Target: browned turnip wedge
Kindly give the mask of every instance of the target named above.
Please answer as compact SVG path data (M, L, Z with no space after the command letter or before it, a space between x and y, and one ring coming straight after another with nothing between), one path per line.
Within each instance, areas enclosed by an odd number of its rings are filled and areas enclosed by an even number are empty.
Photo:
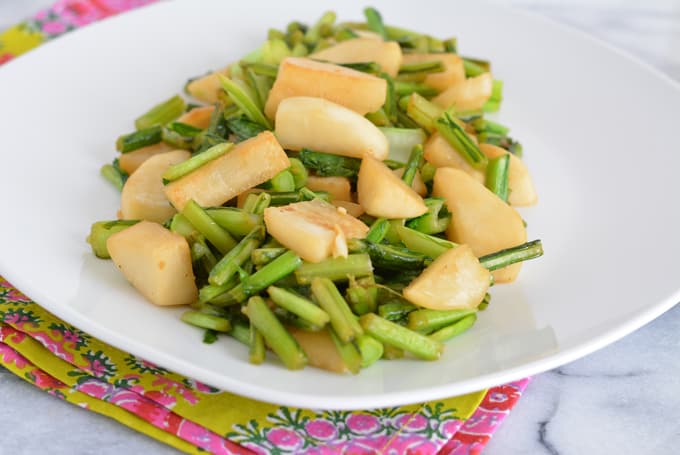
M198 293L193 272L189 245L184 237L168 230L159 224L146 221L142 221L130 227L110 236L107 242L107 249L113 261L130 283L152 303L161 306L189 304L197 300Z
M412 183L411 188L419 195L423 197L427 195L427 188L424 183L421 176L419 171L416 171L416 173ZM392 170L392 171L397 177L401 179L405 171L405 168L400 168Z
M230 71L228 67L195 79L187 84L186 89L189 94L195 98L206 103L213 104L217 102L222 88L219 77L221 75L229 77Z
M265 114L270 118L274 118L282 100L292 97L301 96L320 97L344 106L362 115L379 110L385 102L387 86L386 80L371 75L333 64L319 62L306 58L289 57L283 60L279 67L277 78L269 94L265 107Z
M393 41L384 41L373 38L357 38L344 41L310 55L309 57L313 59L322 60L334 63L349 63L372 62L378 63L383 71L393 77L397 75L400 66L402 62L402 53L401 48L397 42Z
M449 87L465 80L465 71L462 58L457 55L450 53L414 53L412 54L404 54L403 59L403 64L413 64L440 60L445 68L442 72L428 74L423 81L426 85L430 86L440 91L444 91Z
M424 159L436 167L452 167L462 170L471 176L477 181L483 183L485 179L485 173L472 167L462 155L455 150L443 136L436 132L428 140L424 146Z
M444 108L448 108L453 106L455 110L460 112L471 111L481 109L486 102L491 97L493 86L493 79L491 73L484 73L478 76L466 79L453 85L432 99L432 102Z
M165 186L165 194L170 201L177 210L182 210L187 202L192 199L204 207L219 206L241 193L272 178L277 174L290 166L290 161L272 133L267 130L258 135L238 144L227 153L214 160L209 162L183 177Z
M340 355L335 344L327 330L313 331L307 331L292 327L288 327L288 330L298 343L307 356L309 365L329 371L342 374L350 373L349 369Z
M475 308L481 303L490 284L490 272L481 265L469 246L461 245L443 253L403 290L404 297L412 303L422 307L437 310L446 310Z
M301 96L288 98L282 101L276 114L275 131L278 140L285 149L298 151L304 148L331 154L360 158L366 154L382 160L388 156L389 146L386 136L374 124L364 117L345 107L322 98L306 97Z
M346 240L354 238L365 238L369 228L364 223L348 214L343 210L329 203L316 199L311 201L300 202L278 207L268 207L263 214L267 230L277 241L293 251L305 260L311 262L319 262L331 256L347 256Z
M437 168L434 179L433 195L445 198L448 209L453 214L451 222L447 230L447 237L454 242L469 245L475 255L481 256L525 243L527 238L526 231L522 219L516 210L507 204L483 185L463 171L453 168ZM518 263L492 272L496 282L510 282L517 278L522 263Z
M209 126L211 117L214 110L214 106L210 105L211 106L202 106L194 108L179 117L176 121L183 123L188 124L197 128L205 129Z
M392 172L384 163L368 155L363 158L359 172L357 185L358 201L369 215L391 219L410 218L420 216L428 210L421 196L417 193Z
M508 183L509 191L508 201L510 205L517 206L528 206L535 205L538 201L538 197L532 179L526 166L520 158L504 149L500 147L490 144L480 144L478 148L490 159L492 159L505 154L509 154L510 158L508 172Z
M137 170L130 176L122 189L120 215L120 219L140 219L162 223L177 212L170 204L164 192L162 177L163 173L171 166L187 160L191 155L188 151L180 150L172 151L152 156L141 164Z
M342 201L352 201L351 194L351 187L349 179L345 177L331 176L326 177L312 176L309 175L305 186L313 191L324 191L329 193L333 201L341 200Z
M161 142L156 144L140 148L133 151L121 154L119 158L119 165L121 169L130 175L134 173L144 161L153 156L161 153L165 153L173 150L173 148L164 142Z

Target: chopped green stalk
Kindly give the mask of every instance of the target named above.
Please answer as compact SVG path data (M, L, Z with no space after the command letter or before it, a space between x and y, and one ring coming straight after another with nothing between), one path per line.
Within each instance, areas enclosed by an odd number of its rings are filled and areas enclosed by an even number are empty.
M383 344L383 358L389 360L401 359L405 356L404 350L388 344Z
M361 328L346 302L342 297L332 281L326 278L314 278L311 283L311 290L314 297L322 309L326 312L330 319L330 323L340 340L345 343L348 343L364 332Z
M474 77L489 71L490 67L489 63L484 61L470 58L464 57L463 62L466 77Z
M295 180L293 174L287 169L280 172L276 175L270 180L268 185L269 189L275 192L291 192L295 190Z
M501 136L505 136L509 133L510 129L505 126L482 117L478 117L480 118L473 119L470 123L473 128L479 133L483 132L487 133L496 134Z
M480 143L486 143L498 146L507 150L517 156L521 158L523 149L521 144L512 138L491 133L483 132L478 135L478 139Z
M428 37L428 42L429 52L432 53L439 53L446 52L445 46L443 41L439 39L429 36Z
M322 191L314 192L303 186L300 190L291 192L274 192L268 193L271 198L270 206L278 206L285 205L296 202L307 201L315 199L320 199L325 201L329 201L330 197L329 193Z
M245 140L255 136L256 136L267 129L260 124L250 120L245 116L239 116L235 117L232 117L226 120L226 124L230 131L236 136L239 141Z
M443 41L445 52L453 53L457 53L457 40L454 36L453 38L450 38Z
M256 296L249 299L246 309L248 317L251 323L263 336L267 344L278 356L287 368L292 370L297 369L302 369L307 363L307 357L296 341L285 328L269 308L266 303L261 297Z
M404 318L418 308L414 305L400 299L396 299L383 304L378 307L378 314L385 319L396 322Z
M286 38L286 34L282 31L271 28L268 31L267 39L284 39Z
M221 317L196 311L189 310L182 314L181 319L184 322L195 326L220 332L229 332L231 329L231 324L229 320Z
M508 182L510 156L507 153L489 160L486 172L485 186L505 202L507 202L509 193Z
M336 14L332 10L324 13L318 21L312 26L308 28L305 34L304 39L304 43L311 46L316 44L320 40L321 36L321 30L324 25L328 25L332 26L335 22L336 18Z
M231 280L221 285L215 285L209 284L204 286L200 288L199 293L199 303L205 303L219 301L221 296L235 287L239 284L239 280L237 276L233 276Z
M153 107L147 112L135 120L135 126L137 130L145 129L157 125L163 125L175 119L184 113L186 106L184 99L178 95L176 95L171 98Z
M153 126L127 134L119 136L116 142L116 147L119 152L123 153L127 153L141 148L159 143L162 141L162 127L158 125L157 126Z
M477 308L479 311L483 311L487 308L489 304L491 299L491 295L488 293L486 293L484 298Z
M278 66L276 65L267 64L259 62L253 63L247 63L244 65L258 75L265 76L275 79L278 73Z
M387 81L387 88L385 102L383 106L384 111L388 119L393 123L397 121L397 106L398 100L395 91L394 85L394 81L392 77L386 73L381 73L379 76Z
M346 258L340 257L327 259L318 263L303 263L295 272L295 274L298 284L305 285L310 284L314 278L320 277L327 278L333 281L343 281L348 280L350 276L357 277L370 275L373 271L371 260L368 254L350 254Z
M417 38L423 35L421 33L406 29L398 27L386 25L385 28L387 35L387 40L393 40L398 41L403 38Z
M291 53L292 56L297 57L302 57L307 56L309 52L307 48L302 42L297 42L293 47Z
M210 329L206 329L204 332L203 340L203 343L208 344L212 344L216 342L218 338L218 332L215 331Z
M194 227L224 255L235 246L236 242L230 234L216 223L195 201L191 200L186 203L184 208L181 212Z
M255 266L267 264L282 254L286 252L286 248L273 248L259 248L254 250L251 254L251 260Z
M369 367L383 356L384 349L383 344L371 336L366 334L364 334L356 339L356 345L361 355L361 367L364 368Z
M286 42L282 39L269 39L261 46L261 62L270 65L278 65L282 60L291 55L291 51Z
M193 146L196 136L184 136L177 132L167 127L162 127L162 141L166 144L176 149L193 150Z
M233 235L241 237L246 235L252 231L255 227L262 225L262 217L258 215L246 212L245 210L232 207L220 207L216 208L210 208L206 210L207 214L220 226Z
M437 360L441 355L443 348L443 344L436 340L431 339L397 324L389 321L373 313L360 316L360 322L362 326L367 333L383 343L388 344L403 349L420 358L427 360Z
M267 292L274 303L299 317L314 326L323 327L330 319L328 314L322 309L309 300L285 289L273 286L268 286Z
M363 362L363 357L352 342L343 342L331 327L328 329L340 357L347 368L352 374L358 374L361 369Z
M253 250L258 247L264 238L264 227L256 227L253 231L246 236L220 260L210 272L208 282L214 285L222 285L238 273L238 269L249 259Z
M472 166L478 169L484 169L488 161L487 157L482 153L477 145L470 138L465 131L449 113L445 112L436 122L436 128L452 147Z
M349 239L347 243L350 253L368 253L372 264L378 269L397 270L420 270L427 266L431 261L428 257L419 253L413 252L407 249L392 245L380 244L366 240L356 239Z
M400 244L400 239L396 229L399 226L403 226L405 220L401 219L392 219L394 220L389 220L390 224L390 228L387 233L383 241L388 243L392 245Z
M228 292L220 302L214 302L224 305L234 304L243 302L249 297L258 293L264 289L292 273L301 265L302 261L297 255L291 251L290 250L278 257L245 279L237 286Z
M438 341L443 342L463 333L473 326L476 321L477 317L476 313L473 313L450 325L442 328L429 335L428 338Z
M253 364L262 364L265 359L266 349L263 335L258 331L254 324L251 324L249 330L249 362Z
M358 71L367 73L377 75L381 73L381 67L378 63L370 61L372 62L365 62L343 63L335 63L335 64Z
M449 249L457 247L456 244L447 240L429 235L405 226L396 226L395 229L398 234L401 241L407 248L415 252L424 254L433 259L435 259Z
M298 157L305 167L316 172L320 176L340 176L352 178L356 178L362 161L359 159L323 153L307 149L302 149L299 154Z
M387 159L382 162L386 165L386 166L392 170L404 168L406 167L406 163L404 162L388 159Z
M251 193L247 196L242 209L244 212L253 214L258 215L262 215L264 211L271 203L271 195L266 192L261 192L257 193Z
M379 12L375 9L371 7L364 8L364 13L369 30L370 30L380 35L383 39L388 40L388 35L386 30L381 16Z
M410 188L413 183L417 171L421 165L423 158L423 148L421 144L417 144L412 150L406 165L406 168L402 176L402 179Z
M290 163L291 167L287 170L292 174L294 180L294 184L295 190L299 190L306 185L308 178L308 172L305 166L299 159L295 158L289 158Z
M384 108L381 108L377 111L365 114L366 119L372 122L375 126L382 127L389 127L392 123L385 112Z
M232 100L243 112L250 120L261 125L262 126L267 129L272 129L271 123L265 116L254 100L247 94L245 90L229 78L220 75L220 80L222 87Z
M497 112L499 109L503 98L502 94L503 84L501 80L493 80L492 91L491 97L487 101L481 109L485 112Z
M245 72L247 77L247 81L254 91L254 94L260 109L264 109L265 104L268 96L273 84L273 79L267 76L263 76L256 73L251 69L249 67Z
M425 184L432 183L437 167L426 161L420 169L421 178Z
M350 280L350 285L346 291L347 300L348 300L354 313L358 315L362 315L376 310L377 302L377 297L378 287L365 287L356 283L356 280Z
M482 266L492 271L520 262L536 258L543 255L543 249L541 240L534 240L521 245L509 248L480 257L479 260Z
M476 309L442 310L424 309L419 309L408 314L408 323L407 327L412 330L423 332L431 332L440 328L451 324L471 314L476 313Z
M431 61L420 62L416 63L402 64L399 69L399 74L408 74L419 73L424 74L441 72L444 71L444 66L441 60L433 60Z
M429 101L417 93L413 93L407 98L406 114L420 126L430 133L432 133L437 130L437 120L441 115L443 111L440 107Z
M334 35L334 37L337 42L341 42L347 40L357 38L360 36L350 28L344 27L338 27Z
M121 231L139 222L136 220L114 220L112 221L100 221L92 224L90 232L86 240L91 246L93 253L99 258L108 259L111 258L106 245L108 239L111 235Z
M399 128L414 129L419 129L420 126L413 120L404 112L400 109L398 109L397 114L397 123L394 125Z
M419 128L404 128L382 127L380 130L387 138L389 146L389 158L401 162L407 162L411 152L416 145L424 143L427 137L424 131Z
M389 220L383 218L379 218L374 221L369 230L366 236L366 240L376 243L380 243L384 238L388 231L390 227Z
M103 166L100 170L100 174L108 181L112 184L120 191L121 191L128 177L128 174L121 170L118 164L117 159L111 164L107 164Z
M229 333L229 335L246 346L250 346L250 332L249 325L243 322L239 321L232 322L232 329Z
M447 209L444 198L431 197L423 200L429 211L418 217L411 219L406 222L406 226L410 228L426 234L437 234L445 231L449 225L451 218L451 214Z
M225 142L216 145L199 154L193 156L187 160L169 167L162 176L165 184L179 179L201 167L211 161L227 153L233 146L233 143Z
M423 96L431 97L436 95L439 93L437 89L421 83L413 82L401 81L397 80L395 83L395 94L399 97L407 96L413 93L417 93Z

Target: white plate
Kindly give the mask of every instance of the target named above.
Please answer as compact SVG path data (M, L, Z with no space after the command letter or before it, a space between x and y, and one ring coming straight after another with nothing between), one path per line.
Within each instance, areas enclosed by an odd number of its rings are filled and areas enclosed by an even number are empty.
M546 256L525 266L518 283L493 288L493 302L471 331L448 345L441 362L384 361L356 376L339 376L313 369L290 373L274 361L258 367L248 364L246 348L226 337L214 345L202 345L198 331L178 321L181 310L160 309L143 301L109 262L94 258L84 240L92 221L115 217L119 195L97 175L100 166L114 157L113 139L132 128L132 120L151 105L179 91L187 78L231 62L261 42L268 27L283 27L290 20L314 21L325 7L315 2L267 2L251 0L233 8L221 1L162 3L91 26L48 44L0 69L0 127L3 132L1 193L3 220L0 226L0 272L31 297L62 318L110 344L207 383L256 399L301 407L347 409L398 405L466 393L549 369L601 348L660 315L680 300L677 259L680 255L680 211L677 207L677 122L680 117L679 86L651 69L587 37L534 16L470 4L407 2L375 2L387 21L445 37L456 34L463 54L489 58L507 90L500 120L512 127L512 135L521 140L540 195L540 205L522 213L528 222L529 238L543 238ZM341 19L360 19L362 7L345 3L337 8Z

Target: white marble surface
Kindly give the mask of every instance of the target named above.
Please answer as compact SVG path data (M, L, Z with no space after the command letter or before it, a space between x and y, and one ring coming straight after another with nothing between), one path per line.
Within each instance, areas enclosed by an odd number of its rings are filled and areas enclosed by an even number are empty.
M680 305L658 319L616 343L587 357L536 377L515 409L500 429L485 451L485 455L526 454L570 455L595 454L643 455L680 453L680 349ZM122 453L169 454L175 451L110 420L64 403L35 389L0 367L0 454L117 454ZM498 0L494 3L514 6L581 29L631 53L665 72L680 81L680 0L652 0L645 3L633 0L607 0L566 2L559 0ZM0 29L49 4L53 0L0 0Z

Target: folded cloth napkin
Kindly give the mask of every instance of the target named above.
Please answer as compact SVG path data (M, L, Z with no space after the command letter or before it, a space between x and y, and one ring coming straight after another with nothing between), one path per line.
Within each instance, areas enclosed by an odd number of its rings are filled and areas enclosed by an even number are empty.
M406 406L364 411L332 411L299 409L260 402L225 392L177 374L108 345L53 316L0 277L0 364L20 377L59 398L115 419L134 429L188 453L198 453L202 450L217 454L261 453L266 454L402 453L419 454L478 454L521 395L529 380L523 380L490 389L453 398Z
M225 392L180 375L107 345L50 314L0 277L0 365L50 394L84 408L110 417L125 425L187 453L242 454L256 453L267 454L401 453L420 454L478 454L521 395L530 379L525 379L472 394L431 402L392 408L351 412L298 409L264 403ZM0 33L0 64L68 31L106 17L150 3L156 0L61 0L32 18Z

